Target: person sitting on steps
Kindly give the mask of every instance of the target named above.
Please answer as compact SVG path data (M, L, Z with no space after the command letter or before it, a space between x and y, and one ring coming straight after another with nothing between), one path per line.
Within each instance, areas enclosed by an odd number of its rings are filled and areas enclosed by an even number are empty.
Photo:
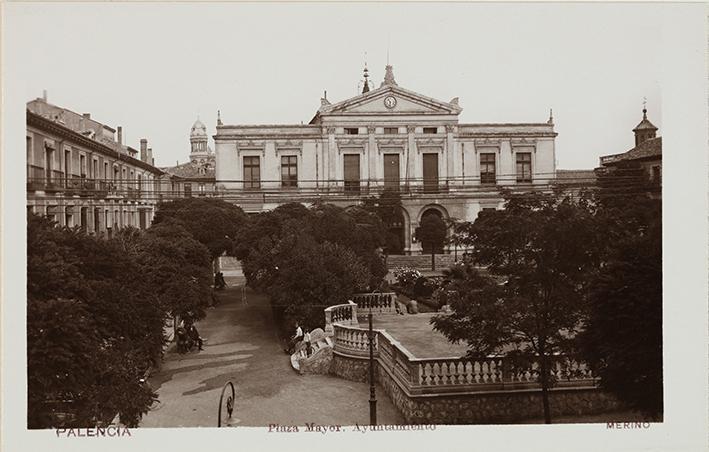
M303 332L298 322L296 322L295 326L296 328L295 335L290 339L288 349L285 351L289 354L292 354L296 344L303 338Z

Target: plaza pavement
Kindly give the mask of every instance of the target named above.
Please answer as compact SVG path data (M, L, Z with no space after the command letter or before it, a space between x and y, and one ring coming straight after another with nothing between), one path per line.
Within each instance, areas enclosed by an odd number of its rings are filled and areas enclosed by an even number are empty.
M353 382L331 376L315 375L301 376L293 370L277 336L268 299L263 295L246 290L246 301L241 300L243 277L228 277L229 288L219 293L220 302L217 307L209 309L206 318L196 325L201 334L207 341L202 352L195 351L182 355L173 351L168 353L160 370L151 375L150 383L158 393L160 401L141 421L141 427L216 427L219 398L223 385L229 380L236 385L235 418L239 420L233 426L265 426L273 424L302 426L306 423L351 425L369 423L369 389L366 383ZM405 421L378 386L378 420L380 424L401 424Z

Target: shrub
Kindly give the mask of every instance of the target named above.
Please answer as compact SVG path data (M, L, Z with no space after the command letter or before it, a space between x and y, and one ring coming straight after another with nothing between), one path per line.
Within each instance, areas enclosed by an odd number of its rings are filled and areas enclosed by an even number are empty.
M398 267L393 272L398 284L403 288L412 288L417 280L422 277L421 273L417 270L412 268L406 267Z
M420 276L414 284L413 291L415 297L430 297L433 293L436 288L436 285L426 277Z

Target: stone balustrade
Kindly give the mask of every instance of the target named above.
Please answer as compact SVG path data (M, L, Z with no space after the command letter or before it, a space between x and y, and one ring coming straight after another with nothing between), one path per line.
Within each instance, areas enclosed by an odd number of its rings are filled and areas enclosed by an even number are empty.
M369 345L368 330L359 328L335 324L333 337L334 351L356 356L369 356ZM377 338L379 331L375 330L374 341L374 349L377 350Z
M365 293L355 294L352 296L352 300L358 307L361 314L369 313L370 311L374 314L396 314L397 298L396 293L392 292L383 293L379 292L373 293Z
M333 324L348 325L358 325L357 314L357 305L350 301L349 303L331 306L325 309L325 332L328 336L334 334Z
M483 359L473 359L464 357L436 358L418 359L384 330L374 330L374 356L380 368L385 370L410 394L441 394L455 392L495 391L539 388L539 365L535 362L523 368L515 366L503 357L490 357ZM582 387L593 386L595 379L589 368L583 363L561 356L553 358L550 376L558 386L575 386ZM338 324L334 324L333 344L335 352L354 357L368 358L369 354L368 329Z

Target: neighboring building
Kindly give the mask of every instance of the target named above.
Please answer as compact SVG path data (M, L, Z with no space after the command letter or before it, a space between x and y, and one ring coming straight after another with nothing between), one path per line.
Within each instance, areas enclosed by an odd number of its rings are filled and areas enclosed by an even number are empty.
M91 233L110 234L117 229L126 226L146 228L152 223L157 198L156 193L162 171L153 166L152 151L147 148L147 140L141 140L140 157L139 151L123 144L121 127L116 130L91 118L90 114L80 114L48 103L45 96L27 103L26 157L27 161L27 211L50 217L61 225L72 227L79 226Z
M190 161L173 167L161 168L166 174L162 182L162 192L161 197L165 198L167 189L172 197L213 196L215 191L215 154L208 145L208 137L205 125L198 118L190 130L190 142L191 146Z
M643 107L643 119L633 130L635 137L635 147L623 153L603 156L600 157L600 167L595 170L600 173L617 169L623 166L632 165L637 165L644 170L651 184L651 191L661 197L662 163L662 137L656 137L657 129L647 118L647 109Z
M447 218L474 220L480 210L500 208L502 204L501 186L524 190L547 188L555 176L555 133L552 119L538 123L473 124L459 123L458 117L462 110L457 98L444 102L404 89L395 81L392 67L387 65L385 79L379 88L370 90L366 71L363 94L333 104L325 97L321 99L321 106L308 125L218 125L215 137L217 189L248 212L267 210L291 201L307 203L322 200L346 207L357 204L362 197L376 195L386 188L401 191L403 204L402 223L397 231L405 253L418 253L421 248L414 238L414 231L423 216L432 214Z
M597 176L595 170L578 169L574 170L564 169L556 169L556 176L555 185L563 189L572 193L579 193L581 190L594 187L597 182Z

